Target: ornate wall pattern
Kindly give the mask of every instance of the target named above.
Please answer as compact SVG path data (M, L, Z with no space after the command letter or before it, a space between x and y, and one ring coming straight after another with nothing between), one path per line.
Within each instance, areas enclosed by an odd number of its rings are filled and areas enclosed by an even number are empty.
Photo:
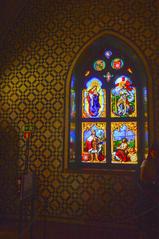
M133 174L114 174L110 172L104 174L80 173L63 173L64 123L64 104L65 96L64 91L67 78L68 70L80 48L89 40L101 31L110 30L117 32L133 42L143 53L150 66L151 73L153 77L153 87L155 108L156 136L159 137L159 100L158 96L159 84L158 78L159 70L159 58L157 53L159 46L159 34L157 30L159 23L159 4L158 0L131 0L127 1L107 0L81 0L76 2L72 0L59 0L54 3L50 0L34 0L29 2L8 34L3 45L3 50L1 51L0 100L0 124L4 132L8 132L8 136L13 133L8 129L13 128L19 138L16 137L16 142L18 146L17 158L21 171L24 167L25 149L25 143L21 135L22 129L25 124L31 124L35 126L31 141L29 159L30 157L29 169L37 173L39 184L39 200L41 204L38 212L40 216L55 217L61 219L74 220L82 222L116 223L124 221L124 218L128 218L132 215L134 204L136 197L136 186ZM16 198L15 188L9 195L0 189L5 198L10 198L10 203ZM11 203L9 209L7 203L5 210L7 214L16 213L16 207ZM43 209L44 197L48 197L48 210ZM6 152L4 147L0 158L6 157ZM6 183L11 184L8 179L3 177ZM6 144L11 142L9 137ZM15 173L11 176L15 179ZM9 154L7 158L12 158Z

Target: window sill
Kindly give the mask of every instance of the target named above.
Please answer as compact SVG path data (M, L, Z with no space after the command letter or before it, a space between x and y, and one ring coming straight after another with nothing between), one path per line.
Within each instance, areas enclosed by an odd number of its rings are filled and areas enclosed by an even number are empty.
M108 174L113 175L111 174L115 175L119 175L121 174L128 175L135 174L137 170L137 168L131 169L126 169L122 168L124 169L114 168L109 169L97 168L74 168L70 169L64 169L64 173L68 173L89 174L105 174L110 175Z

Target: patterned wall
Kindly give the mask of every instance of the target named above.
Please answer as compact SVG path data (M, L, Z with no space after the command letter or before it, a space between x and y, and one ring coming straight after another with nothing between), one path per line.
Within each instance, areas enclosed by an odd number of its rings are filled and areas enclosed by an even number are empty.
M76 55L84 44L101 31L110 30L117 32L133 42L143 53L150 66L151 73L153 77L153 85L155 108L156 136L159 137L159 100L158 96L159 84L158 78L159 68L159 58L157 53L159 46L158 32L159 18L159 0L125 0L121 1L115 0L81 0L77 1L71 0L58 0L54 2L50 0L32 0L27 5L8 34L1 50L0 99L0 119L1 131L7 136L4 145L17 145L7 150L6 146L2 148L1 157L3 161L7 161L14 173L10 178L15 178L16 169L12 166L18 162L20 168L24 169L25 149L25 142L22 136L24 124L31 124L35 127L31 140L29 158L29 169L37 173L39 189L38 187L40 205L38 213L49 217L86 222L114 223L119 222L124 222L124 218L131 217L136 196L135 176L131 173L126 174L109 172L101 173L63 173L64 125L64 91L69 69ZM9 185L10 191L0 189L4 196L0 203L4 205L4 198L7 198L3 211L9 214L16 214L16 208L13 203L17 196L15 192L14 181L9 181L7 174L7 169L3 169L3 185ZM44 208L44 197L48 197L48 209Z

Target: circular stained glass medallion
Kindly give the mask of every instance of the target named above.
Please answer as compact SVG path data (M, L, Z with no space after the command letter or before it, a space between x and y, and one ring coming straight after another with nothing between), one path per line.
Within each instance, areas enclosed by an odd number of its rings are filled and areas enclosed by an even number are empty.
M101 60L96 60L98 61L95 61L93 66L96 71L101 71L105 69L106 65L105 61Z
M112 60L111 63L111 67L116 70L118 70L122 68L124 64L123 60L119 58L116 58Z

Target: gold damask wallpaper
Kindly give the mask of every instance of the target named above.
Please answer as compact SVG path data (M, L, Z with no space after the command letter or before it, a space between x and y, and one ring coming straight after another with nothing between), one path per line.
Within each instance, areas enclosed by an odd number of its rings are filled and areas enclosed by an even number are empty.
M110 30L122 35L129 40L142 51L149 66L153 81L153 98L155 110L155 135L159 138L159 99L158 95L159 87L158 77L159 73L159 58L158 54L159 44L159 0L121 0L81 0L77 1L71 0L59 0L55 1L47 0L30 0L19 16L16 22L9 31L3 43L0 59L0 111L1 147L1 159L0 192L3 196L0 200L1 210L3 214L13 215L17 213L16 201L17 197L15 182L18 166L20 170L24 170L25 148L25 142L22 136L24 125L29 124L34 126L30 143L29 158L29 170L36 173L38 180L38 198L39 204L38 215L61 220L92 223L96 222L103 223L130 223L134 211L136 196L136 176L132 173L120 173L106 172L101 174L95 173L72 173L63 171L64 149L64 127L65 87L70 67L80 49L93 37L103 31ZM47 210L44 206L45 197L49 198Z

